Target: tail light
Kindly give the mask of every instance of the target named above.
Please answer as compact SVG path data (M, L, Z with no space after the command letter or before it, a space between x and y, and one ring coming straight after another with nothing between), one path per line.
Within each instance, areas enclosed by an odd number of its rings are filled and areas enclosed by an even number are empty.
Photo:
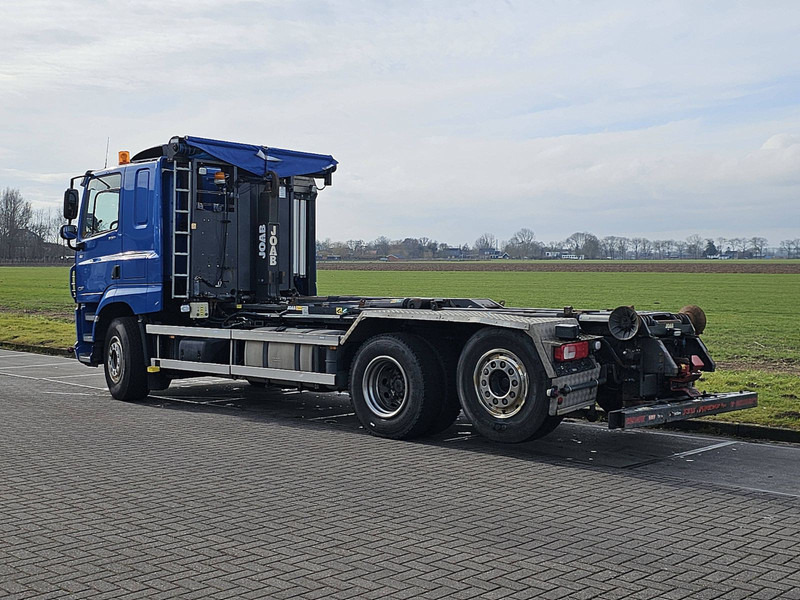
M559 345L554 350L554 357L556 361L562 362L582 359L587 357L589 353L589 345L588 341L581 341Z

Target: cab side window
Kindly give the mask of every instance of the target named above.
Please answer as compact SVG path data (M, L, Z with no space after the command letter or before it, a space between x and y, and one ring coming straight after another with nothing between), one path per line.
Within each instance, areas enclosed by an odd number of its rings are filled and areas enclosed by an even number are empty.
M87 238L114 230L118 227L121 178L119 172L91 179L86 188L86 192L81 233L83 238Z

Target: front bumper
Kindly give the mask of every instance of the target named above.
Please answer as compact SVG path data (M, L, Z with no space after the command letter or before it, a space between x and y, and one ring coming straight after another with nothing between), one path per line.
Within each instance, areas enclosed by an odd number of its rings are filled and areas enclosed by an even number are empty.
M612 411L608 415L608 421L609 429L627 429L658 425L671 422L686 420L692 418L717 414L750 408L757 406L757 393L742 392L703 395L696 398L670 401L660 401L655 403Z

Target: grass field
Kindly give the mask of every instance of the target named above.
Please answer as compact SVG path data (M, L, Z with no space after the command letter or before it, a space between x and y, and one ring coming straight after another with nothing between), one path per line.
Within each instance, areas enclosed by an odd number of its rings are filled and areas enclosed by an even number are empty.
M800 428L800 275L761 273L666 273L417 271L388 272L336 270L319 272L319 294L351 294L377 296L487 297L505 301L510 306L613 308L622 304L631 304L640 309L660 309L676 311L686 304L697 304L707 312L709 324L703 338L721 368L718 372L706 375L699 386L712 392L751 389L760 392L759 408L714 417L718 419ZM57 348L71 345L75 341L72 320L73 303L67 287L67 269L59 267L0 267L0 342Z

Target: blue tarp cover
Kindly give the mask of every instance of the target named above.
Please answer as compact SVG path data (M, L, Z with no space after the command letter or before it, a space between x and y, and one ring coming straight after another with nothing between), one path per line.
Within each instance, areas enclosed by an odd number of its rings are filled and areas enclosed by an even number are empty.
M332 156L294 151L270 147L223 141L190 136L184 138L189 146L199 149L218 159L236 166L256 175L263 176L268 171L274 171L281 177L317 174L332 170L338 163Z

